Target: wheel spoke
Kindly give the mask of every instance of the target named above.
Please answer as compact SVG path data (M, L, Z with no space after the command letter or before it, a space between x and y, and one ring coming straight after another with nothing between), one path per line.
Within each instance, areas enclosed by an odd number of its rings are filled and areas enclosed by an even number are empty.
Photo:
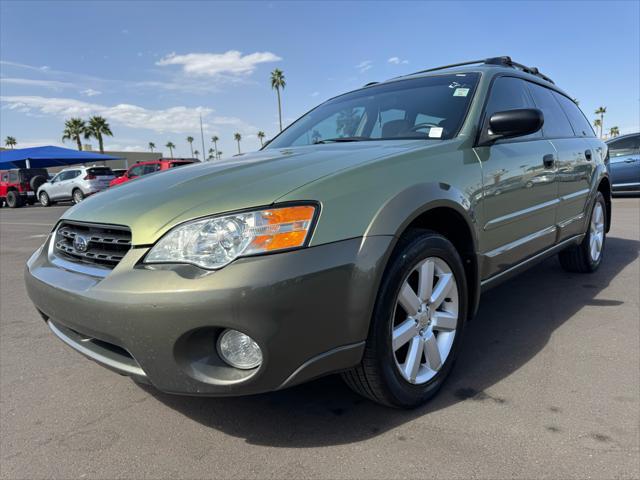
M430 303L432 308L438 308L446 298L454 283L453 276L452 274L441 274L430 298Z
M422 355L424 346L424 342L422 338L418 336L412 338L407 355L404 370L406 376L413 384L417 376L422 359Z
M420 300L409 284L409 283L405 281L401 289L398 300L401 305L409 316L416 315L421 304Z
M432 294L434 277L435 265L432 260L427 260L421 265L419 275L420 273L419 279L418 294L419 298L425 301L430 298Z
M424 346L425 356L427 360L427 363L432 370L436 371L440 369L442 361L436 338L432 333L424 342Z
M602 240L600 236L598 235L596 235L595 238L595 240L597 251L600 251L602 247Z
M432 320L432 326L434 330L439 331L452 331L456 329L457 325L457 315L444 311L438 311L433 313Z
M394 352L396 351L419 333L418 326L415 320L410 318L405 321L393 329L392 343L392 347Z

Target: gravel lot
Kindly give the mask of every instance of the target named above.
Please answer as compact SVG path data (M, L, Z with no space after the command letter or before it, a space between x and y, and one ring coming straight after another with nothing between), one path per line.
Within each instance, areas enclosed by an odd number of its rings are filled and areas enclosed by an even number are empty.
M0 478L467 478L640 478L640 327L640 260L640 199L614 199L614 220L601 270L591 275L565 274L554 257L484 295L480 312L467 331L463 353L452 376L439 396L424 408L408 412L385 409L361 399L347 389L337 377L329 377L282 392L235 399L207 399L170 396L139 386L86 360L52 336L27 298L22 279L24 263L66 207L0 210Z

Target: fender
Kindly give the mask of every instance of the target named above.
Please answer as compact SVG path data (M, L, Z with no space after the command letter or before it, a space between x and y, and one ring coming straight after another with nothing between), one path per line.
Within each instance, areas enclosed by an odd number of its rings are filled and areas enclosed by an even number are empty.
M397 194L382 205L373 218L365 233L365 237L373 236L390 235L394 237L385 256L387 261L403 232L421 215L431 210L443 207L456 211L465 222L472 238L472 260L472 265L468 288L470 293L469 318L475 315L479 304L480 290L480 281L478 263L478 250L476 212L478 204L453 186L440 182L428 182L414 185Z

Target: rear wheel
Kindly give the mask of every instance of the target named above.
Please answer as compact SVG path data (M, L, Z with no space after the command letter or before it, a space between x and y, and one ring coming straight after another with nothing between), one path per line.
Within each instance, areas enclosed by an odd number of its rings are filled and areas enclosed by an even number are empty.
M15 208L20 207L23 205L23 201L21 196L16 192L16 191L12 190L7 193L6 200L7 206L11 208Z
M39 195L39 200L41 204L43 207L47 207L51 206L51 201L48 195L45 191L42 191Z
M81 189L75 189L72 194L73 202L76 204L80 203L84 198L84 195Z
M591 211L589 226L588 230L582 242L578 245L570 247L559 253L559 258L561 265L566 271L580 273L590 273L596 271L602 262L606 240L606 234L607 214L605 201L602 193L598 192L597 196Z
M361 364L343 375L344 380L356 392L381 404L402 408L412 408L424 403L436 394L451 370L459 348L468 306L467 286L461 259L455 248L445 237L430 231L416 231L403 238L393 255L382 282L374 310L370 330Z

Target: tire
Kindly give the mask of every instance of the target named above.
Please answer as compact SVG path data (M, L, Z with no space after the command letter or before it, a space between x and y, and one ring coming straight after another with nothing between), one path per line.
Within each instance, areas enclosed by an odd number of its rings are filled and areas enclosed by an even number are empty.
M42 206L44 207L48 207L52 205L52 203L48 194L44 191L41 191L39 195L39 200Z
M33 192L37 192L40 186L44 184L47 180L44 176L40 175L35 175L37 176L32 177L29 182L31 189Z
M77 188L73 190L72 195L72 199L74 204L77 204L81 202L85 197L84 198L84 193L78 188Z
M588 228L585 236L581 243L570 247L564 250L559 253L559 260L563 269L569 272L578 273L591 273L596 271L602 262L604 255L606 240L607 213L605 200L601 192L598 192L594 203L590 212Z
M12 190L8 192L7 191L6 200L7 206L10 208L17 208L22 206L23 204L23 199L16 191Z
M460 345L468 309L468 292L462 260L453 245L443 236L429 230L415 230L401 238L389 261L381 283L373 313L368 337L361 364L341 375L347 385L356 392L380 404L397 408L414 408L426 402L438 392L453 367ZM434 301L428 309L418 296L429 297ZM435 295L452 280L454 285L443 295ZM423 290L420 278L429 278L430 289ZM407 287L411 288L412 295L405 292ZM410 356L420 360L410 362ZM405 303L413 306L405 310ZM420 308L416 311L415 307L419 302ZM410 309L417 313L409 314Z

